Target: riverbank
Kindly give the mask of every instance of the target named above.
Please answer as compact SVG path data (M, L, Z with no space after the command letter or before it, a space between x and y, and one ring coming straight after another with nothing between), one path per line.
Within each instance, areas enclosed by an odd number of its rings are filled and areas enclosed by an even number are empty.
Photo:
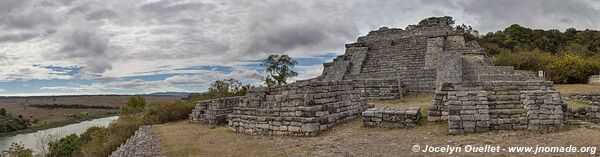
M71 117L67 118L64 120L47 124L43 125L36 126L34 127L16 131L11 132L7 133L2 133L1 132L0 137L4 137L17 135L20 134L31 133L52 128L60 127L72 124L79 123L85 121L102 118L110 117L114 116L118 116L120 114L117 112L109 112L105 113L101 113L84 115L80 115L76 117Z
M91 127L97 126L98 127L107 127L116 120L119 119L119 116L112 116L109 117L93 119L63 126L51 128L30 133L25 133L19 134L12 136L0 137L0 150L4 150L9 149L12 143L20 143L26 148L32 150L34 155L37 154L44 154L48 152L48 142L51 140L57 140L62 138L71 134L75 134L79 135L87 131Z

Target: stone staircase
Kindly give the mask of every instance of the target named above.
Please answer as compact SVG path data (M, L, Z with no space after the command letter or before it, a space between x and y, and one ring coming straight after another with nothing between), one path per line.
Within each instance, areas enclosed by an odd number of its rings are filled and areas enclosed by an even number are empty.
M114 151L112 153L109 157L159 157L164 156L160 148L159 139L155 135L153 131L151 126L141 126L127 141Z
M520 95L521 95L519 91L501 90L503 91L498 91L488 92L494 94L488 95L489 107L490 123L490 127L495 130L502 130L525 129L528 123L526 118L522 118L526 114L526 110L523 105L521 101Z
M377 45L371 46L372 52L368 53L363 64L362 73L366 74L380 72L389 72L390 74L405 73L418 70L423 68L425 61L425 56L423 52L426 51L426 40L405 38L394 41L389 41L388 45Z

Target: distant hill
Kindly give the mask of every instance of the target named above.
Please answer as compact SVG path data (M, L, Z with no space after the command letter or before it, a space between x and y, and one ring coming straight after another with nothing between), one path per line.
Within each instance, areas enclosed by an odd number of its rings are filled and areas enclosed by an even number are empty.
M185 98L191 93L188 92L155 92L157 93L144 94L142 95L158 96L175 96Z

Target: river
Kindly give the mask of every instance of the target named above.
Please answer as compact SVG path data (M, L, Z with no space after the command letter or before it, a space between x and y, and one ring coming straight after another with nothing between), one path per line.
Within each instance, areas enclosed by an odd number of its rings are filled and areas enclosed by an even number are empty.
M59 127L42 130L32 133L25 133L12 136L0 137L0 150L5 150L9 148L13 142L19 143L23 143L25 147L32 149L36 153L40 153L42 149L46 149L47 145L43 145L39 144L41 137L50 137L54 139L58 139L74 133L78 135L84 132L89 128L95 126L103 127L107 127L110 123L118 118L118 116L109 117L94 119L90 120Z

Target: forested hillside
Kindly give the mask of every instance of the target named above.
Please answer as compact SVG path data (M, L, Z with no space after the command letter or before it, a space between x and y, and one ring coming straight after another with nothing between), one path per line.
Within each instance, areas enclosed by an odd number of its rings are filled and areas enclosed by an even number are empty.
M600 31L592 30L578 30L571 28L561 31L553 29L549 30L533 29L514 24L505 29L480 36L471 32L468 35L474 36L479 43L489 54L493 56L493 61L495 65L503 65L514 66L516 69L533 71L544 70L549 78L556 83L585 83L589 75L596 75L600 73Z

